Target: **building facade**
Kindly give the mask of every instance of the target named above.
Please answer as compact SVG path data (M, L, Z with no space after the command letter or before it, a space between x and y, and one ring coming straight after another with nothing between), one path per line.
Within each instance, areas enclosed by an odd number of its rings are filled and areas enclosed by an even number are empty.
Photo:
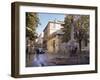
M63 42L62 44L62 40L64 33L62 32L63 26L61 25L65 23L61 22L50 22L52 21L48 22L48 23L43 32L44 32L43 41L43 48L47 50L49 54L50 53L58 53L61 48L59 47L62 46ZM75 40L76 44L77 42L77 46L79 49L79 44L74 37L74 25L72 29L71 27L72 30L71 33L70 37L71 35L71 40L70 40L66 43L67 44L65 45L70 44L70 42ZM82 40L81 45L81 49L84 50L89 50L89 39L87 43L85 42L87 41Z
M61 39L62 35L61 29L63 28L62 24L64 23L60 22L49 22L45 28L44 31L43 44L44 49L47 49L48 53L57 53L59 51L59 47L61 43Z
M44 32L40 33L36 41L37 45L37 46L42 48L43 46L43 33Z

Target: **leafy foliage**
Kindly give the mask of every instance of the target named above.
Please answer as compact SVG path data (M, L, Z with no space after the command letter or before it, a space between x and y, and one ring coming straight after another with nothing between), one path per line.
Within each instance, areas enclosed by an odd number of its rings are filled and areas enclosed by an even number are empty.
M63 42L68 42L71 38L70 33L71 35L71 27L73 16L74 15L66 15L63 26L65 27L62 29L64 33L63 38Z
M87 15L66 15L63 26L64 26L63 30L64 34L63 38L63 42L68 42L71 38L71 28L73 23L74 29L74 36L77 41L78 41L80 50L81 52L81 41L84 40L86 42L88 42L89 36L89 16Z
M36 31L36 27L38 27L39 21L39 19L37 13L29 12L27 12L26 15L26 36L28 36L31 40L35 40L37 36Z
M75 33L75 37L79 43L80 53L81 51L81 43L82 39L86 44L88 42L89 36L89 16L87 15L81 15L79 19L77 20L75 28L76 28Z

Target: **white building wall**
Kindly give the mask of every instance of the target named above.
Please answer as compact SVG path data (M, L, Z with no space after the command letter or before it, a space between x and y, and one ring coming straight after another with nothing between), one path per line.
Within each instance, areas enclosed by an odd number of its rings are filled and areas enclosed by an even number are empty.
M51 34L61 29L63 26L61 26L61 24L54 23L50 23L50 34Z

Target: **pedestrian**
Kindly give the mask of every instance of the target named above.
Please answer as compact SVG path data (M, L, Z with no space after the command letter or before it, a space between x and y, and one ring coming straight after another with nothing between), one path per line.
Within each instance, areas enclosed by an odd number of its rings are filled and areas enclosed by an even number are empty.
M45 53L42 48L37 48L36 51L35 62L36 62L38 66L46 66L46 62L47 56L46 57Z
M75 56L77 52L77 43L75 42L74 41L72 45L71 43L71 56Z
M41 65L42 66L46 66L46 59L47 57L45 53L42 48L39 48L39 57L38 55L39 62Z

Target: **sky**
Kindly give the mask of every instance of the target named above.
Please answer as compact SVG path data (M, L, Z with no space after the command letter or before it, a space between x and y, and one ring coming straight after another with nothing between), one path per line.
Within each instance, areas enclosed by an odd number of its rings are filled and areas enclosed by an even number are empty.
M40 22L40 26L39 24L36 30L36 31L38 34L39 35L42 31L43 33L44 28L45 28L49 21L59 20L60 21L64 21L65 14L64 16L64 14L60 14L48 13L38 13L39 18Z

